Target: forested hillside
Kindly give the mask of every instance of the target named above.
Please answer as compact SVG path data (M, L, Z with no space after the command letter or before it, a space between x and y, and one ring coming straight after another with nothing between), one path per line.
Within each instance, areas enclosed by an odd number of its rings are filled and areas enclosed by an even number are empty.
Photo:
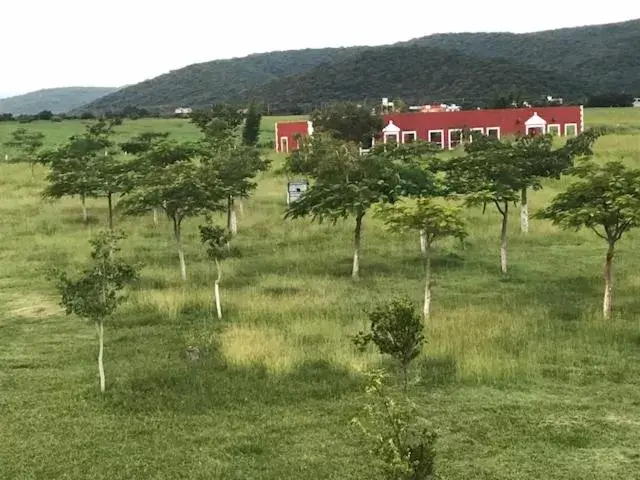
M315 103L336 100L377 100L383 96L400 97L409 102L465 101L486 102L506 91L517 91L525 95L537 96L545 92L554 92L558 85L578 94L585 94L584 85L568 76L550 69L540 69L502 59L482 59L463 54L451 55L450 51L414 45L371 49L345 61L319 66L304 74L278 80L253 93L269 103L274 108L285 109L311 102Z
M82 106L112 92L116 91L116 88L102 87L68 87L62 88L44 89L17 96L0 99L0 113L12 113L15 115L27 114L25 115L33 115L48 109L55 114L60 113L65 113Z
M342 49L310 49L256 54L241 58L227 59L191 65L126 88L93 102L86 108L99 111L123 109L128 106L136 106L151 109L173 109L180 106L204 106L212 103L244 101L246 92L285 76L298 74L325 62L339 61L357 53L366 47L355 47Z
M97 112L134 107L170 111L179 106L201 107L218 102L245 103L252 97L268 101L271 108L311 105L330 100L364 100L368 97L398 96L410 101L484 102L495 94L510 90L537 98L548 94L582 101L585 95L612 92L640 95L640 56L636 53L640 40L640 19L621 23L522 34L488 33L439 34L381 47L357 47L338 49L314 49L256 54L241 58L214 61L189 66L123 89L92 103L85 108Z
M569 75L583 83L596 92L613 91L630 93L640 95L640 56L637 52L640 41L640 19L620 23L563 29L525 34L499 33L472 33L440 34L428 36L402 43L397 45L418 45L459 51L479 58L502 58L524 62L537 68L552 69L564 75ZM568 93L563 91L558 94Z

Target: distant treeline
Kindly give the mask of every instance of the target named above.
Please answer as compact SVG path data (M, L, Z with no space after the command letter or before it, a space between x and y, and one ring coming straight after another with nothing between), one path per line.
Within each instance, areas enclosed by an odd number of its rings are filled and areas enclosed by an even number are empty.
M44 121L60 122L64 120L91 120L99 118L136 120L143 118L182 118L187 115L173 113L170 109L149 109L132 106L118 111L109 111L99 114L87 111L77 115L67 114L54 114L48 110L44 110L34 115L14 115L10 113L0 113L0 122L11 122L28 123L39 120ZM482 104L461 101L457 104L464 110L470 110L478 108L518 108L528 104L532 106L547 106L557 104L543 99L529 101L523 100L518 94L510 93L495 98ZM588 108L603 107L632 107L635 97L629 94L621 93L606 93L590 96L581 101L572 101L563 103L567 105L583 105ZM259 109L262 115L266 116L275 115L304 115L326 106L326 102L318 104L304 104L286 108L273 109L269 104L262 104ZM401 99L394 99L395 107L401 111L408 111L408 105ZM380 104L369 101L362 101L361 106L368 108L377 108ZM245 105L234 105L239 109L245 108Z

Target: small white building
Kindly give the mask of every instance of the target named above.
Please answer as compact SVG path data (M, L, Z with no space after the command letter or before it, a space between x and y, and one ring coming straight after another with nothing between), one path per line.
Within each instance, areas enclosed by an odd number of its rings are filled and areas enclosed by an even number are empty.
M192 108L186 107L179 107L174 110L174 114L177 115L188 115L192 113Z
M634 98L633 105L633 107L640 108L640 97L636 98Z

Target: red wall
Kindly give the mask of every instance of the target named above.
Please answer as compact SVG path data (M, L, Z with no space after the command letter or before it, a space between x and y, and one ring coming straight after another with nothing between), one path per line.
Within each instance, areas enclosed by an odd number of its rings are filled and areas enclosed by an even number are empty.
M536 113L546 121L547 125L555 124L560 126L560 134L564 136L566 124L576 124L576 135L583 130L582 111L581 106L557 107L540 107L509 109L493 109L452 112L403 113L383 115L385 126L391 121L404 132L415 131L419 140L428 140L428 130L444 130L444 147L448 149L449 135L448 129L483 128L486 135L486 128L493 127L500 127L500 136L520 134L525 135L525 122ZM402 143L402 134L399 139Z
M391 120L403 132L410 132L415 131L419 140L429 140L429 130L444 130L442 138L444 149L448 148L449 142L449 129L482 128L483 133L487 134L486 128L499 127L501 138L508 135L526 134L525 122L536 113L547 122L547 127L552 124L559 125L560 135L565 136L565 124L576 124L576 135L584 130L583 111L582 106L556 106L554 107L539 107L508 109L494 109L472 110L456 112L422 112L387 114L383 116L385 127ZM281 138L286 136L288 143L288 150L292 151L298 148L298 143L294 138L296 134L308 135L308 124L305 120L300 122L281 122L276 124L276 151L281 151ZM403 141L402 132L398 140ZM381 141L382 134L377 141Z
M298 121L296 122L277 122L275 125L275 129L276 151L286 153L283 149L283 144L282 139L283 137L287 139L289 152L296 150L298 147L298 143L295 137L299 134L304 135L308 134L308 121Z

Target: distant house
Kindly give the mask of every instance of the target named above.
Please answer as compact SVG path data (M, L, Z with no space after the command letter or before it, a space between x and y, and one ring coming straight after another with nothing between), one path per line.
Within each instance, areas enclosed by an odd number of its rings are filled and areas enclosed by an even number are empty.
M192 108L186 107L179 107L174 110L174 114L177 115L188 115L192 113Z
M636 98L634 98L633 105L633 107L640 108L640 97Z

